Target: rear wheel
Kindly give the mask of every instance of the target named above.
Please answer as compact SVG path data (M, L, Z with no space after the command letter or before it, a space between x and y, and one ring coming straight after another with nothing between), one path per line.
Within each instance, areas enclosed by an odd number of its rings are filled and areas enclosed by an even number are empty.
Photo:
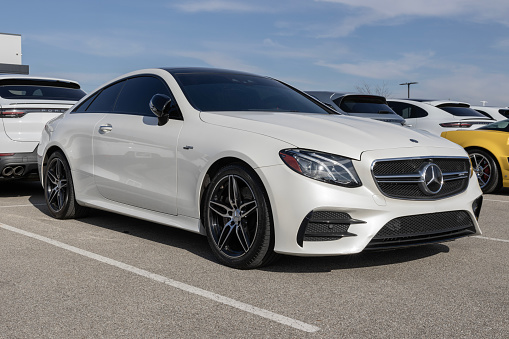
M231 165L221 169L215 176L208 187L203 206L204 221L210 247L220 262L228 266L241 269L248 269L263 266L268 264L278 257L273 251L274 243L273 224L267 195L262 184L252 170L240 165Z
M75 197L72 177L69 165L63 153L59 151L57 151L50 156L44 170L44 183L45 199L51 215L58 219L78 218L86 214L87 208L81 206L76 202Z
M500 177L499 170L496 161L492 155L484 150L480 149L470 149L468 151L475 174L476 173L477 177L480 187L484 193L490 193L495 191L500 188L502 183Z

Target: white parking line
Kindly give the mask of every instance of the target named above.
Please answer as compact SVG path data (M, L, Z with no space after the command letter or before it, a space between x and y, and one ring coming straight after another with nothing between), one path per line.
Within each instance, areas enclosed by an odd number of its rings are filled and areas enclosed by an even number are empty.
M24 205L14 205L4 206L0 206L0 208L5 208L20 207L24 207L41 206L46 206L46 204L26 204Z
M212 300L244 311L294 328L306 332L317 332L320 328L291 318L232 299L215 293L180 282L127 264L96 254L34 233L29 232L1 223L0 228L33 238L55 246L75 253L133 273L150 279L154 281L160 282L187 292L201 296Z
M509 201L504 200L488 199L484 199L485 201L500 202L509 203Z
M501 242L505 242L509 243L509 240L493 238L481 236L472 236L476 238L488 240Z

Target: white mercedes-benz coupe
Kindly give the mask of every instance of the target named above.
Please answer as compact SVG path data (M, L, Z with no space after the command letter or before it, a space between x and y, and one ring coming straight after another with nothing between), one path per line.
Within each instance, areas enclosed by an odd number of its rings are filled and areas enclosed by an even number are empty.
M140 70L117 78L83 98L69 111L46 124L38 150L39 171L50 215L60 219L81 217L93 207L188 230L207 236L211 248L220 263L244 270L269 264L280 254L303 256L325 256L357 253L364 250L393 248L447 241L481 232L477 223L482 201L482 194L466 153L461 147L440 137L377 121L341 115L304 93L274 79L241 72L202 68L166 68Z

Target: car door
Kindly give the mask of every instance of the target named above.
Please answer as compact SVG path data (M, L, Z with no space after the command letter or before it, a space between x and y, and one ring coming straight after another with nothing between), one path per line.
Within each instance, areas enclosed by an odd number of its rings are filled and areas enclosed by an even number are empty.
M179 119L173 119L162 126L158 126L158 118L150 111L149 102L153 95L160 93L172 97L167 85L160 79L152 76L139 76L127 79L119 95L113 112L105 114L94 132L93 141L94 177L97 188L101 195L110 200L124 204L163 213L177 214L176 204L177 184L176 148L178 137L183 121Z

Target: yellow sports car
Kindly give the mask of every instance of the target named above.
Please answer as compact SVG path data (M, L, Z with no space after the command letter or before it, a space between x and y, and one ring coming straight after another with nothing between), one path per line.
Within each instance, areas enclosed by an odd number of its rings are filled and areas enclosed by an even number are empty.
M487 125L475 130L462 130L443 132L441 136L462 146L469 153L472 165L476 174L481 188L484 193L491 193L503 187L509 187L509 119Z

